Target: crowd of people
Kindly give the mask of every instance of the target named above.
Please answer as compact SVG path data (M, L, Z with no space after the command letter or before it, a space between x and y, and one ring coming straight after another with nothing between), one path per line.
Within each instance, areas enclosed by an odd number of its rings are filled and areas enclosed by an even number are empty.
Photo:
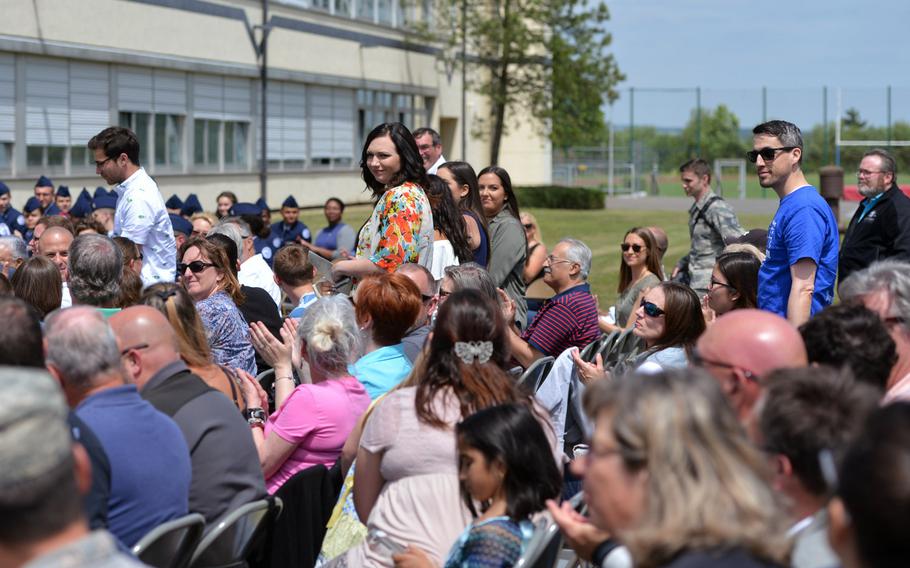
M902 533L910 498L910 227L893 157L881 149L866 153L857 176L864 197L840 245L836 219L801 171L802 139L797 126L775 120L756 126L750 153L761 185L776 191L781 204L768 230L743 230L731 205L712 192L709 164L696 158L679 167L683 191L695 201L689 211L690 250L669 272L664 266L668 235L660 227L636 226L624 233L616 301L599 303L588 283L593 257L590 245L567 235L547 248L534 215L521 211L507 170L445 160L438 133L390 122L374 128L364 142L360 169L375 206L358 232L342 221L345 204L335 197L325 201L326 227L314 235L301 220L294 196L283 201L276 224L266 203L245 203L224 191L209 214L194 195L166 199L142 167L136 135L126 128L107 128L88 142L99 175L115 189L72 195L43 176L20 215L0 183L0 395L11 407L0 421L0 566L138 566L127 550L158 525L197 512L210 528L242 505L273 495L298 505L289 486L315 468L337 471L344 482L319 498L335 503L331 516L319 520L320 566L513 566L547 522L554 523L578 558L603 567L902 567L910 558ZM542 376L526 382L523 372L553 359Z

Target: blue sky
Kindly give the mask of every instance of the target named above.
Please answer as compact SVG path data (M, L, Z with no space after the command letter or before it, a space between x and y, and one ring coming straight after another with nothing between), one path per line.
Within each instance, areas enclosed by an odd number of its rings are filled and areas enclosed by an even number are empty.
M828 85L828 118L833 121L837 102L837 86L842 88L842 108L857 107L863 117L878 125L886 122L885 86L892 85L892 120L910 120L910 0L870 0L865 2L841 0L607 0L612 15L609 27L613 35L613 52L627 79L620 87L622 96L613 106L612 112L616 125L629 124L628 87L635 86L635 123L671 127L684 125L695 102L694 86L702 86L702 106L711 107L722 102L733 109L745 127L762 119L762 85L767 87L767 118L786 118L806 129L823 120L823 86ZM651 93L645 89L663 87L691 88L685 93Z

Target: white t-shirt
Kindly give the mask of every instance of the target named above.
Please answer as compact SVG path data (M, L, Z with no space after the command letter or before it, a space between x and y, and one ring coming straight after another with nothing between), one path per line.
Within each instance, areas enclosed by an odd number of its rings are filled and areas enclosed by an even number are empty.
M437 161L427 170L427 175L435 175L439 167L443 164L447 162L446 158L441 154Z
M238 279L241 285L261 288L267 291L274 300L280 311L282 296L280 289L274 280L274 273L263 258L261 254L256 254L242 263L238 274Z
M142 246L143 262L140 276L145 287L160 282L174 282L176 274L177 251L172 226L161 194L155 181L151 179L142 167L126 180L114 188L118 195L114 221L113 235L125 237Z

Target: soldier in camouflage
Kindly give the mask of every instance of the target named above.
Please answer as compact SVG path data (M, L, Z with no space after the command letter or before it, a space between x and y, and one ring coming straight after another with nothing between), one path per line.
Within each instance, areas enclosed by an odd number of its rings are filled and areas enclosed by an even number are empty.
M711 169L707 162L701 159L693 159L683 164L680 168L681 182L686 195L693 198L694 203L689 210L689 228L691 243L690 252L679 260L673 272L673 279L685 282L701 297L707 293L716 256L721 253L725 245L725 240L741 236L744 232L732 207L711 190Z

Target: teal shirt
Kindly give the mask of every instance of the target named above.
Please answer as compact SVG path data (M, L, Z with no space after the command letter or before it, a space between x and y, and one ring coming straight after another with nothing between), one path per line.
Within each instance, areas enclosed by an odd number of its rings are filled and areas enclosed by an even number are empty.
M412 369L412 365L405 353L403 344L399 344L383 347L365 355L348 367L349 373L358 379L364 386L372 401L386 393L405 379Z

